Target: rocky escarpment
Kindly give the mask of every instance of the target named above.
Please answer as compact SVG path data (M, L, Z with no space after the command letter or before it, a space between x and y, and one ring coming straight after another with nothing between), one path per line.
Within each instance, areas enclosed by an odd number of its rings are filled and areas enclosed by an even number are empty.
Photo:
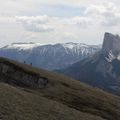
M118 59L119 61L120 57L120 36L118 35L114 35L110 33L105 33L103 44L102 48L102 52L105 56L105 57L108 62L112 62L114 59Z
M109 52L110 50L120 52L120 36L118 35L114 35L110 33L108 33L106 32L104 36L104 39L102 49L104 51Z
M47 86L48 86L48 79L39 75L40 74L36 74L25 70L19 67L12 64L13 63L5 62L0 62L0 80L9 84L21 86L25 87L38 88L43 88Z

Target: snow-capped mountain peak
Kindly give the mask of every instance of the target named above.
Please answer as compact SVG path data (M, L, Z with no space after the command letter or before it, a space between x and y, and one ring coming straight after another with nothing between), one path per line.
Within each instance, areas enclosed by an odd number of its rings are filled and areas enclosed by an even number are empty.
M60 44L62 45L66 48L73 49L77 44L78 46L78 43L74 43L71 42L67 43Z
M70 43L65 43L49 44L43 45L39 43L14 43L10 45L6 46L2 48L0 48L0 56L5 57L12 58L10 59L18 60L22 62L25 61L28 63L33 63L34 66L43 68L51 70L56 69L60 69L68 66L76 62L89 56L89 55L93 55L93 54L101 49L101 46L97 45L88 45L81 43L76 43L68 42Z
M43 45L39 43L13 43L9 45L8 45L2 48L7 49L15 49L24 50L33 49L35 47Z

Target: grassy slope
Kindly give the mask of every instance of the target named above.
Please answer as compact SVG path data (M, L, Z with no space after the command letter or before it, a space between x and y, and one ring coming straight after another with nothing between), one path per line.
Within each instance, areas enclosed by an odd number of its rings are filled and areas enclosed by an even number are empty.
M4 120L79 120L81 117L81 120L103 120L102 118L90 115L76 110L68 107L67 106L62 104L55 101L50 100L37 94L35 94L32 90L31 92L27 92L19 88L16 88L6 84L0 83L0 118L2 118Z
M120 116L120 97L114 96L108 93L106 93L98 89L96 89L81 83L78 81L73 80L72 78L66 77L62 75L39 69L23 64L13 61L2 58L0 58L0 62L3 62L7 64L14 65L16 69L21 69L25 71L26 72L33 74L39 74L44 77L47 77L49 81L49 85L47 88L41 89L20 88L19 86L14 86L14 87L5 83L0 83L0 114L1 118L7 120L9 119L14 120L18 119L19 120L37 120L41 119L42 120L102 120L106 119L111 120L119 120Z

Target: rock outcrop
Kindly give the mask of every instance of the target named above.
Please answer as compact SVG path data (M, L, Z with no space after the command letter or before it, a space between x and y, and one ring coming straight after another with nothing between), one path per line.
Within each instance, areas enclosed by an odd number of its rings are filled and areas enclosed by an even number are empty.
M25 87L38 88L43 88L47 86L48 85L48 81L47 78L43 77L42 78L39 74L35 74L28 72L27 72L24 70L9 63L4 62L0 62L0 74L1 80L9 84L21 86Z
M108 52L106 53L112 52L113 55L117 58L119 56L120 52L120 36L118 35L114 35L110 33L105 33L104 38L103 46L102 47L102 51L104 52Z

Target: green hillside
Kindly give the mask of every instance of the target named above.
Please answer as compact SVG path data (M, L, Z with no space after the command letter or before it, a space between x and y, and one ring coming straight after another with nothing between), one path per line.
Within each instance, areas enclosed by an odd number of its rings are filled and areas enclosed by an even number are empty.
M73 79L65 76L64 75L51 72L40 69L35 68L31 66L3 58L0 58L0 81L1 79L0 86L0 119L3 120L119 120L120 118L120 97L104 92L101 90L94 88L91 87ZM32 77L33 75L32 79L37 77L35 76L39 76L39 78L47 80L47 84L43 85L42 87L37 86L37 82L35 82L37 87L33 86L28 82L24 82L23 79L24 78L23 74ZM3 66L6 67L7 65L7 69L3 71ZM17 75L19 72L21 75ZM32 81L30 80L30 82L34 82Z

